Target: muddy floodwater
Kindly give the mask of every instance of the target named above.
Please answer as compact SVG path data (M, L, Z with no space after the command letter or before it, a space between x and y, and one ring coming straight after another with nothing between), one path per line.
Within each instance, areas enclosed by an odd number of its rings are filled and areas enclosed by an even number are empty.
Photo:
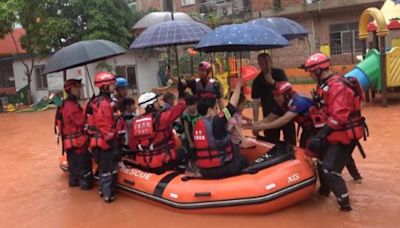
M400 98L387 108L381 108L379 103L365 105L364 113L367 119L371 134L367 142L363 142L368 158L363 160L357 150L353 155L364 179L362 184L354 183L346 170L343 174L349 188L353 209L351 213L339 212L334 197L322 198L317 195L292 207L271 214L259 215L200 215L179 213L139 199L119 193L115 202L107 205L97 196L97 189L86 192L67 187L67 178L58 167L58 158L60 151L53 132L54 110L32 113L0 114L0 227L147 227L187 227L244 227L248 228L255 227L400 227Z

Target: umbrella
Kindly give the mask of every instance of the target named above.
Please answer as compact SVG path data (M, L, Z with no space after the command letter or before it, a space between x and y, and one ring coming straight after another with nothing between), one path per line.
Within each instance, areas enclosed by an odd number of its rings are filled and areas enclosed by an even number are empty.
M201 38L211 31L213 31L205 25L197 22L189 21L177 21L169 21L153 25L148 28L138 36L132 44L131 43L130 49L135 49L150 48L170 46L188 44L193 44L199 42Z
M400 0L391 0L396 4L400 4Z
M66 80L66 70L69 69L85 65L123 54L127 51L120 46L110 41L104 40L89 40L87 41L82 41L75 43L63 48L55 53L50 59L45 69L44 74L54 73L55 72L64 71L64 80ZM86 65L85 67L87 74L90 82L90 77L89 72ZM93 92L95 91L91 82L89 83Z
M170 46L175 46L175 50L177 45L191 44L198 43L203 36L212 31L210 28L203 24L197 22L189 21L177 21L173 20L153 25L148 28L138 36L132 44L131 43L130 49L135 49L150 48ZM178 75L179 77L179 64L178 55L176 49L176 61L177 65Z
M278 48L283 47L289 45L288 41L283 37L271 29L259 25L249 24L240 24L224 25L219 27L213 31L204 36L196 47L195 49L199 51L206 52L234 52L262 50L274 48Z
M110 41L104 40L89 40L87 41L81 41L68 46L63 48L55 53L50 59L45 69L44 74L47 74L61 71L69 69L99 61L115 56L123 54L127 51L120 46Z
M138 30L145 29L153 25L164 22L173 20L172 19L172 17L171 12L153 12L148 14L141 19L134 25L132 29L134 30ZM193 18L188 15L188 14L180 12L176 12L173 16L174 16L174 20L181 21L188 21L192 22Z
M306 37L308 35L308 31L301 25L294 21L287 18L279 17L271 17L267 18L261 18L252 20L246 23L250 24L254 24L264 26L274 30L287 39L290 40L302 37Z

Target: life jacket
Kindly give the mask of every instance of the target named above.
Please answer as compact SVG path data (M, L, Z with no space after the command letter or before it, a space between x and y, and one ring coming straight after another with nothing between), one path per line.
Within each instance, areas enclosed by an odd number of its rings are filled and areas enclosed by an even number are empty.
M66 124L64 120L63 113L64 108L65 110L65 102L73 102L76 106L76 108L83 112L83 110L79 103L72 99L68 99L63 101L62 105L57 108L55 117L55 121L54 130L57 137L57 143L58 145L61 137L62 143L62 153L68 150L73 150L77 153L83 152L86 148L87 144L87 140L88 138L84 131L84 126L71 126L70 124Z
M160 129L159 125L160 121L160 117L162 112L155 112L151 114L146 114L136 118L132 120L131 126L132 126L131 131L132 135L131 139L135 140L136 148L131 148L136 154L136 161L140 166L148 168L158 168L162 167L167 163L172 160L176 160L176 153L174 149L176 145L174 136L170 127L164 129ZM158 140L160 136L161 135L162 140Z
M110 103L111 101L112 100L108 97L99 95L101 96L92 97L89 101L86 107L85 113L86 119L86 132L89 137L89 148L93 149L95 148L99 148L103 150L108 150L110 147L106 141L102 136L101 132L96 126L95 114L99 111L100 105L103 99L107 99Z
M334 129L332 133L328 135L328 142L333 143L337 143L348 144L355 139L356 141L362 138L365 140L368 135L368 128L365 121L365 118L362 116L361 111L362 102L364 98L364 94L362 89L357 79L352 77L346 78L337 76L333 79L329 80L317 88L317 90L313 92L313 96L316 106L310 108L310 114L313 124L315 128L320 128L324 126L328 119L327 108L323 98L326 96L329 90L333 83L340 82L352 89L354 93L354 102L353 109L349 117L348 121L345 125L338 129Z
M215 85L216 81L213 79L208 80L206 86L203 86L203 81L202 83L201 79L196 79L196 95L201 99L216 99L217 97L215 93Z
M196 162L198 167L204 169L211 168L220 167L233 159L233 148L230 135L228 134L222 139L215 139L213 132L213 122L214 118L210 117L203 117L198 119L194 127L193 132L193 138L195 146L196 156Z

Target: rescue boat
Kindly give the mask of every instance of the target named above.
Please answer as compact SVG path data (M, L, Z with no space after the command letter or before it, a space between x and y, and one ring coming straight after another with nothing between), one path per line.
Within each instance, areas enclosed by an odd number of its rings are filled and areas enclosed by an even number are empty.
M128 193L183 212L204 213L245 214L266 213L276 211L297 203L308 198L313 194L316 184L316 175L312 165L302 149L282 144L274 145L254 140L251 148L241 148L241 153L247 157L251 165L243 171L240 175L222 179L206 179L176 172L169 171L159 175L142 171L135 164L133 160L124 156L118 166L118 188ZM60 168L67 173L68 167L65 157L60 157ZM94 173L96 173L96 165L94 164Z

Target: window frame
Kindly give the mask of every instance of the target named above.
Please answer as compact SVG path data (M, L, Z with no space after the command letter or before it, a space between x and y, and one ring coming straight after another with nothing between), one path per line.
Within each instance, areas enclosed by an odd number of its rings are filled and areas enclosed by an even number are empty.
M181 6L184 7L188 6L195 5L195 0L181 0Z
M357 39L358 29L358 22L348 22L350 23L331 24L330 26L329 41L330 51L332 55L347 55L353 53L360 53L362 52L361 47L361 42ZM346 41L345 35L347 34L350 33L351 35L351 43L352 41L350 48L347 48L345 44L345 39ZM338 36L339 34L340 38L332 39L334 35ZM338 46L334 47L333 43L335 42Z
M43 73L46 65L42 64L44 65L35 65L34 68L35 80L36 88L38 91L43 90L48 90L48 86L47 75ZM40 69L40 71L41 75L38 75L38 69Z

